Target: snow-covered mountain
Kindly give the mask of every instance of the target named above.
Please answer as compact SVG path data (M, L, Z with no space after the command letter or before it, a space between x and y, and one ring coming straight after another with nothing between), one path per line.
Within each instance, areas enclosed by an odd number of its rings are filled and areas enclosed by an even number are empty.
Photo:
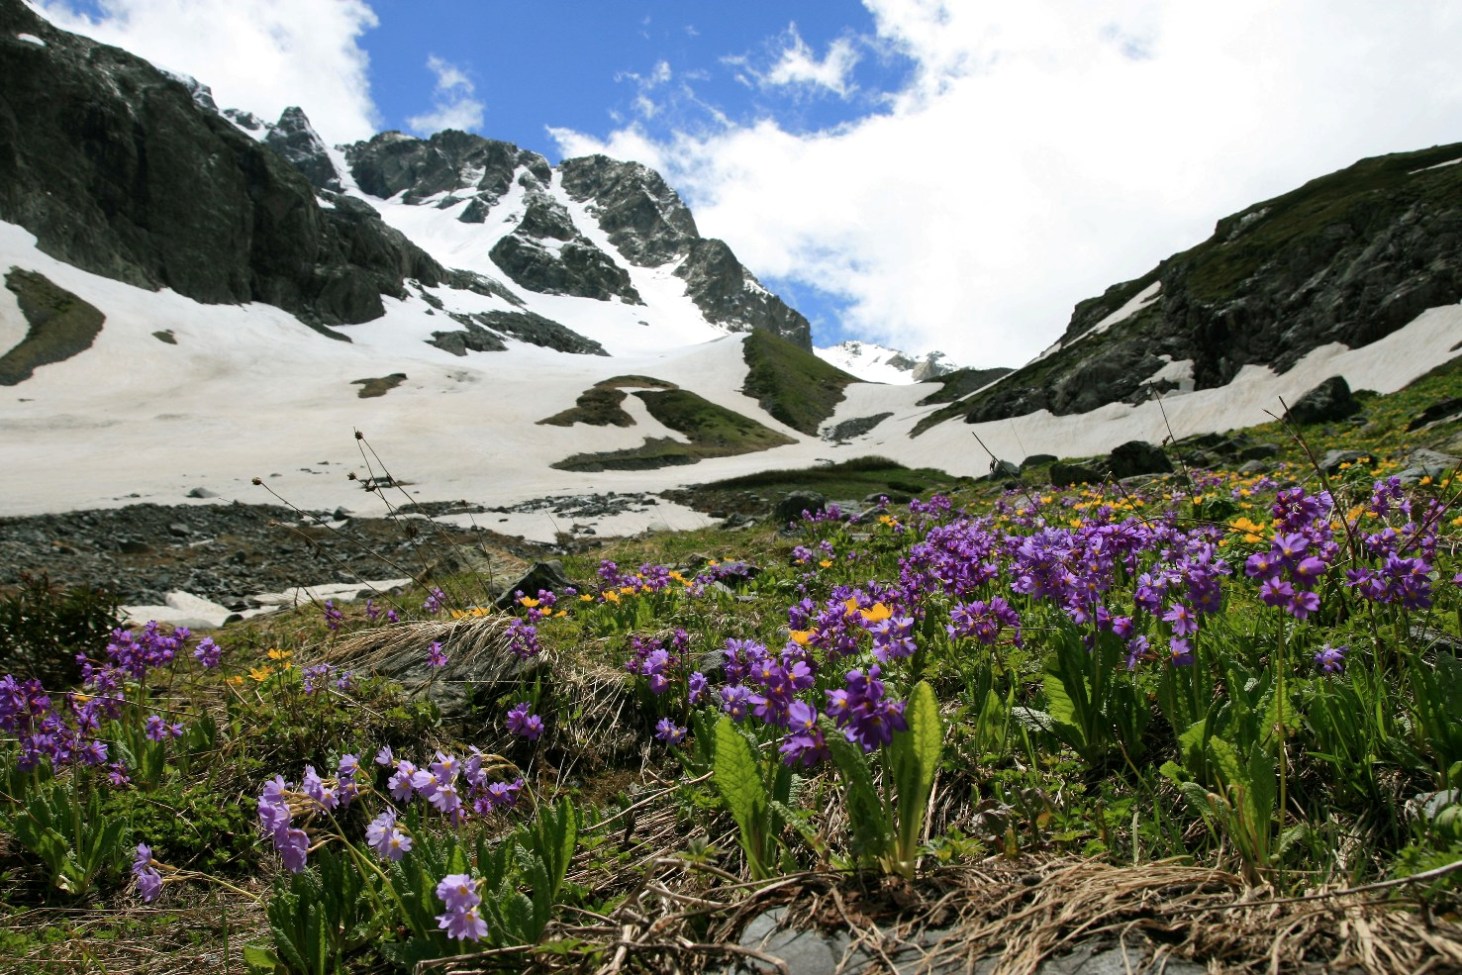
M917 356L869 342L848 340L833 346L815 348L814 352L818 357L866 382L897 384L925 382L963 368L948 361L943 353L936 351Z
M830 364L813 356L807 321L760 285L723 242L701 238L689 209L653 170L596 156L553 164L533 151L453 131L422 140L390 132L351 146L326 147L297 109L272 123L215 106L202 84L169 76L130 54L57 30L18 0L0 1L0 388L0 515L201 498L271 502L271 491L305 508L381 510L361 484L385 474L353 434L362 430L408 498L504 506L556 494L653 491L764 470L874 454L963 474L984 474L990 462L970 433L1003 458L1093 455L1124 442L1242 427L1335 374L1357 388L1392 391L1454 353L1462 328L1462 274L1457 274L1458 175L1462 146L1397 158L1341 181L1374 205L1352 211L1275 201L1223 222L1216 240L1078 307L1067 335L1046 355L1007 377L963 369L910 385L888 351L863 343ZM702 516L667 503L594 518L603 533L704 523ZM574 528L528 510L482 516L485 526L542 539ZM1344 272L1327 279L1322 254L1341 255Z

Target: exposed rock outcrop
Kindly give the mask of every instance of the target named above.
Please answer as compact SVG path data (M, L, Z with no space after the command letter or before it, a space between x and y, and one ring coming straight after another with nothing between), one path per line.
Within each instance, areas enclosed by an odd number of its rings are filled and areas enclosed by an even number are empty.
M1332 343L1359 348L1397 331L1427 309L1462 301L1462 166L1448 164L1462 158L1462 143L1368 159L1219 221L1211 239L1169 258L1147 274L1077 305L1060 345L991 388L978 392L927 418L921 428L956 416L971 423L1003 419L1047 409L1057 414L1082 413L1111 402L1137 403L1176 386L1168 377L1177 363L1185 364L1195 390L1225 386L1247 365L1264 365L1283 373L1315 348Z
M310 181L274 151L246 135L232 121L198 103L190 86L124 51L55 29L19 0L0 0L0 219L19 224L36 236L43 251L89 271L146 288L169 288L199 301L213 303L260 301L276 305L316 325L361 322L383 314L381 294L402 295L405 277L438 284L445 272L436 262L370 214L318 207ZM44 46L17 40L21 32L42 38Z

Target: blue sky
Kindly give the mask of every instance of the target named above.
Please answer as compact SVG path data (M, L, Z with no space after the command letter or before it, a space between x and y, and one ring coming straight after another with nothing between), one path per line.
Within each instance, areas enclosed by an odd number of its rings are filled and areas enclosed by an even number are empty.
M1021 0L823 0L780 3L640 0L33 0L58 24L115 43L212 86L219 103L273 118L287 105L301 105L327 141L341 144L389 127L424 135L450 125L535 149L555 159L598 151L657 167L690 204L703 235L724 238L753 272L811 318L818 345L854 336L917 352L939 349L962 365L1018 365L1060 337L1075 304L1206 238L1219 218L1364 157L1462 140L1462 4L1355 0Z
M781 2L697 3L679 1L547 3L383 0L372 5L380 23L361 37L370 58L370 82L384 127L421 131L412 119L431 114L434 101L478 104L476 131L545 152L556 162L559 151L548 133L550 127L605 133L636 118L654 132L721 127L727 118L740 123L771 116L793 131L815 131L851 121L884 107L884 93L901 87L913 63L895 50L871 51L857 39L873 35L873 16L855 0L790 4ZM823 62L838 43L857 58L845 76L849 96L816 85L774 86L758 83L800 39L810 61ZM472 87L427 97L448 64Z

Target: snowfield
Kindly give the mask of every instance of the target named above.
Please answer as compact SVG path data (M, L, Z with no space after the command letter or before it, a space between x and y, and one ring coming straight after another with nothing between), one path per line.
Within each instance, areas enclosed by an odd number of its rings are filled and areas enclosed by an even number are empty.
M566 354L510 340L508 351L455 356L425 343L432 332L459 328L420 297L387 301L384 318L338 329L351 343L330 340L271 305L204 305L169 291L151 292L79 270L41 253L23 228L0 222L0 267L34 270L103 311L107 320L93 347L65 362L47 365L0 396L0 515L20 515L147 502L184 504L198 487L216 497L195 503L287 501L302 508L383 514L383 502L346 476L371 474L354 433L360 430L414 501L465 500L495 507L556 495L653 491L750 473L880 454L909 465L979 476L990 467L972 432L1002 458L1018 461L1034 453L1087 456L1128 441L1223 430L1259 422L1330 375L1343 374L1353 387L1392 392L1447 357L1462 331L1462 305L1431 309L1400 331L1364 349L1321 347L1284 375L1250 366L1224 389L1168 393L1162 404L1112 405L1082 416L1056 417L1044 412L993 424L946 423L912 439L908 431L934 408L916 405L938 385L854 384L829 424L888 411L894 415L863 436L839 445L797 433L768 417L741 389L745 376L740 337L705 323L669 268L628 268L647 306L538 295L513 288L533 310L604 344L610 357ZM626 399L635 427L539 426L599 380L628 373L669 381L778 430L797 442L774 450L659 470L572 473L549 467L570 454L636 447L647 437L675 437L632 396ZM387 220L409 232L440 259L492 271L481 248L497 227L459 224L445 211L374 200ZM704 515L664 502L604 519L594 525L601 535L699 526ZM477 515L478 524L542 541L569 527L538 513ZM0 353L22 340L27 328L13 293L0 289ZM435 288L449 311L509 310L503 299ZM356 381L397 373L408 378L383 397L359 399ZM598 225L554 186L583 229ZM1163 372L1181 382L1187 364L1174 362ZM427 214L454 225L426 225Z

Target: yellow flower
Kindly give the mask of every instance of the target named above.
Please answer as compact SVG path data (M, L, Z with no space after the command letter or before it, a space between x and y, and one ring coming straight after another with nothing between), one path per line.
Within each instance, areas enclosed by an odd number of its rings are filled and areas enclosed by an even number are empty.
M238 686L242 684L244 679L241 675L235 675L226 678L226 683L232 686Z
M860 611L864 619L869 622L877 622L886 619L891 618L892 612L890 608L881 601L866 609Z
M273 673L273 668L267 666L251 668L249 672L249 677L257 682L262 682L268 679Z
M281 661L286 661L292 656L292 652L276 648L272 648L267 651L266 655L270 660Z
M579 598L580 602L585 603L593 602L593 598L592 594L584 593L585 594L580 594Z
M606 602L616 603L620 602L620 593L613 589L604 591L603 597Z
M1423 476L1419 482L1419 486L1426 486L1431 484L1433 480L1431 476Z
M530 609L537 607L541 604L538 599L532 597L524 596L517 601L523 606Z
M791 640L797 644L805 646L816 632L815 630L794 630L789 632Z
M833 565L833 561L828 559L824 559L819 561L819 566L824 569L829 568Z

